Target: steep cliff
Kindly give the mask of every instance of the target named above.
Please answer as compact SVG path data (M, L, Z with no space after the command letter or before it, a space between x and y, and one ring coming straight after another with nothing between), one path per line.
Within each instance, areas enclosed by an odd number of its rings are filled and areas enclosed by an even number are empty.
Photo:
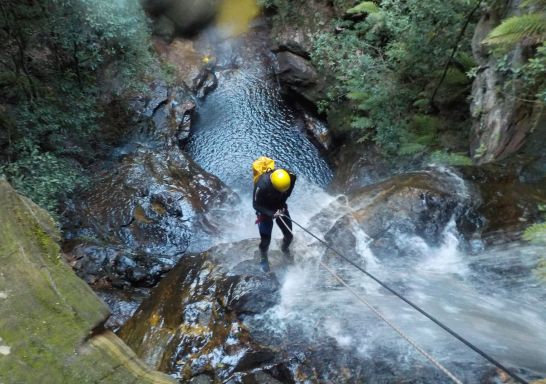
M504 159L520 150L526 143L531 135L543 135L546 130L544 105L525 98L521 82L511 80L509 74L516 70L528 59L530 53L529 48L520 43L504 57L491 54L489 50L483 43L488 34L500 23L502 19L517 14L517 1L509 10L503 10L492 8L485 11L476 27L472 43L473 53L479 66L477 74L473 84L471 110L473 121L470 146L472 156L478 164L482 164Z
M28 199L17 194L6 181L0 179L0 257L2 267L0 277L0 382L7 384L36 382L45 383L168 383L175 382L167 376L153 371L146 367L122 341L109 331L102 331L100 326L109 315L109 310L95 295L87 285L77 277L63 260L57 243L60 236L52 219L46 212Z

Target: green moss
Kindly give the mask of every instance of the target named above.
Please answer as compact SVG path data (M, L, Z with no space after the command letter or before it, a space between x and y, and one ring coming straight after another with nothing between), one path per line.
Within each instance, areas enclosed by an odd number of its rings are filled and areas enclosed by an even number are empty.
M97 336L86 342L87 338L95 327L106 319L109 313L108 309L62 260L58 243L58 232L53 221L45 211L16 193L7 182L0 180L0 260L2 267L0 278L0 291L7 293L0 306L0 324L2 343L10 347L10 354L0 358L0 382L5 384L30 383L56 384L61 383L98 383L171 382L153 374L135 363L134 356L115 336L107 338L96 344L90 344Z

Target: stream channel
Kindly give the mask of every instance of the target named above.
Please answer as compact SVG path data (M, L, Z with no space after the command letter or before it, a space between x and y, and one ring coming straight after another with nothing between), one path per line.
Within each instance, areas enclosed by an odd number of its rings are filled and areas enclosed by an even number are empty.
M260 48L261 40L254 38L224 40L216 46L218 88L199 103L190 138L185 148L196 162L209 172L215 174L239 194L242 203L225 211L230 222L216 242L222 244L257 237L250 195L252 190L250 165L255 158L264 155L274 158L280 166L293 170L299 177L293 196L289 200L292 218L323 237L339 218L352 210L343 196L332 196L324 191L332 177L332 171L317 149L306 137L301 113L283 100L273 72L271 57ZM356 226L350 230L357 240L356 251L367 269L484 350L528 380L546 376L546 316L543 287L532 273L513 273L509 271L529 271L539 262L543 248L516 243L486 249L478 240L473 247L461 247L461 238L453 220L444 228L439 245L432 246L419 236L399 233L395 241L410 256L403 258L379 258L369 249L370 238ZM280 303L264 314L247 319L249 327L256 330L254 337L268 345L274 337L284 338L283 345L296 354L304 344L322 345L323 360L322 379L329 383L328 365L345 366L351 376L372 383L403 382L436 383L451 382L447 378L318 266L317 260L324 255L324 248L297 227L293 247L296 263L278 276L282 286ZM348 265L338 262L335 266L356 290L465 383L490 382L499 373L485 360ZM469 198L465 181L449 169L437 168L430 171L444 174L452 183L455 193L465 199ZM275 227L273 238L280 238L280 231Z

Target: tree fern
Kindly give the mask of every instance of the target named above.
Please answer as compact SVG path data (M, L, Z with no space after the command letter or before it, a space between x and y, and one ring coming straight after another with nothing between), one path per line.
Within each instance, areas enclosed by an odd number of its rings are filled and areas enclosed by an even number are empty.
M522 42L528 44L534 44L542 42L546 37L546 13L541 12L511 17L505 20L498 26L492 30L484 41L485 44L505 50L512 48L517 43Z

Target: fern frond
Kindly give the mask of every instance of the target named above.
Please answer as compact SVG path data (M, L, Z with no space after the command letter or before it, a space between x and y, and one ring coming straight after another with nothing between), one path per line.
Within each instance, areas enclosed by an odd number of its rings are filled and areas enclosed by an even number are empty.
M523 234L523 239L535 243L546 244L546 223L538 223L532 225L525 230Z
M403 143L398 150L398 154L401 156L408 156L417 154L423 152L426 148L426 146L422 144L416 143Z
M546 37L546 14L541 12L511 17L505 20L498 26L491 31L488 36L483 42L488 45L507 48L512 48L515 44L525 40L530 43L537 43L543 41Z
M359 91L352 91L354 92L350 92L346 95L348 99L356 101L361 101L366 100L370 97L369 93L367 93Z
M463 52L458 52L455 58L464 68L466 72L467 71L476 66L477 64L473 56L467 53Z
M435 134L425 134L423 135L419 135L416 140L416 143L421 144L426 146L430 146L431 145L435 142L436 136Z
M452 87L460 86L465 85L471 83L472 80L468 77L466 73L460 71L458 68L451 67L447 70L444 82L445 86Z
M434 135L441 128L442 122L438 117L422 114L416 114L412 116L410 126L411 130L416 133L422 135Z
M367 129L373 127L373 122L370 118L364 117L359 117L354 119L351 123L351 127L357 129Z
M377 4L371 1L365 1L363 2L362 2L356 6L347 10L347 13L351 14L366 13L371 14L376 13L380 11L380 9Z

